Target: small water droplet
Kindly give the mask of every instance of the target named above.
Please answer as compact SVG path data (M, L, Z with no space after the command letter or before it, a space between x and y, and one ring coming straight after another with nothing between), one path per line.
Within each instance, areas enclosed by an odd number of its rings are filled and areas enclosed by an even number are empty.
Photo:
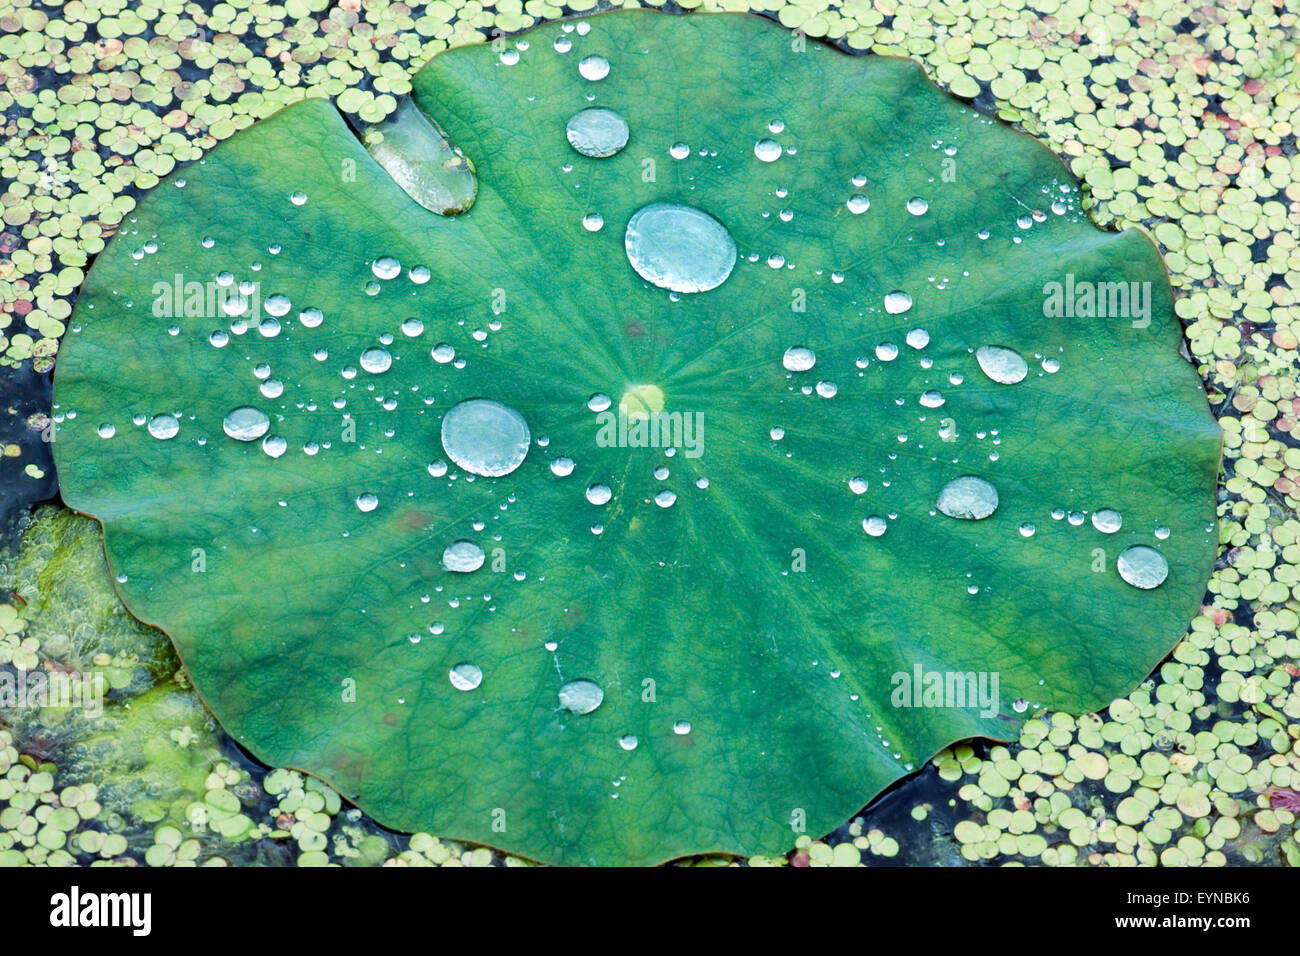
M111 423L102 423L96 430L98 435L103 439L111 439L116 433L116 427Z
M262 443L262 448L263 452L273 459L277 459L283 455L287 450L287 441L284 437L276 435L270 435L265 438Z
M868 489L868 483L866 479L860 476L856 476L848 480L848 484L851 491L855 494L860 495L865 493Z
M638 745L638 738L632 734L626 734L620 738L618 742L620 747L626 751L633 751Z
M360 511L368 513L375 510L379 502L378 497L372 493L363 493L355 499L356 506Z
M552 461L550 466L553 473L559 477L566 477L571 474L574 469L574 462L571 458L565 457L561 457Z
M918 350L925 348L930 343L930 336L927 330L920 328L914 328L907 333L906 342L912 348Z
M1168 538L1170 534L1170 530L1166 527L1160 526L1154 530L1154 536L1158 539L1163 540Z
M860 193L852 196L847 200L846 205L849 211L855 215L864 213L869 209L870 203L868 198Z
M907 201L906 206L908 212L916 217L924 214L928 211L929 205L927 200L921 197L913 197Z
M679 720L673 723L673 731L676 735L683 736L689 734L692 728L690 721L684 720Z
M607 485L601 484L593 484L586 489L586 498L591 504L599 506L607 504L612 499L612 491Z
M879 537L885 533L887 529L887 520L879 515L871 515L863 520L863 527L865 532L872 537Z
M833 397L837 394L838 388L835 383L827 380L817 382L816 391L820 397L829 399Z
M209 337L209 343L216 348L223 348L229 343L229 336L225 331L219 330L214 330Z
M1029 522L1025 522L1020 525L1018 530L1021 536L1025 538L1031 537L1036 533L1036 528L1034 524Z
M876 346L875 353L878 360L887 362L892 361L897 358L899 351L898 346L892 343L884 342Z
M419 318L413 317L409 317L403 321L400 328L403 334L408 337L417 337L424 331L424 324Z
M324 317L322 312L319 308L310 307L299 313L299 320L304 327L309 328L315 328L321 325Z
M919 401L922 406L929 408L938 408L945 404L946 400L942 393L936 390L927 390L920 396Z
M433 348L431 352L432 358L440 364L446 364L452 362L455 357L455 350L451 345L444 343L440 343Z
M598 213L589 213L583 217L582 222L583 228L590 232L596 232L603 228L604 222L603 217Z
M668 489L663 489L654 496L654 500L657 505L662 508L670 508L675 502L677 497L675 493Z

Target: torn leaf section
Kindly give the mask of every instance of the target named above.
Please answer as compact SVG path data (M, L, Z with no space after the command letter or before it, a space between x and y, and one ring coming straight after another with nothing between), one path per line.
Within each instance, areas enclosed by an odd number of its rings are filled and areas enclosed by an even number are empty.
M367 149L409 196L423 207L441 215L454 216L465 212L473 205L477 191L477 181L473 164L415 104L409 96L402 98L393 114L383 122L366 128L362 138Z

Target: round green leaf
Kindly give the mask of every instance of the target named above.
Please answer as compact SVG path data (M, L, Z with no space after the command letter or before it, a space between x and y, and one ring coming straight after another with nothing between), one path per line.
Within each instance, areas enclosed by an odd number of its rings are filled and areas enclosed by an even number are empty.
M424 209L372 159L329 102L305 100L236 136L147 195L91 270L58 365L56 458L67 502L104 522L109 560L128 608L171 634L199 692L226 728L263 761L317 774L388 826L487 843L527 857L566 863L647 863L696 852L783 852L799 832L825 833L946 744L969 736L1011 737L1029 707L1095 710L1142 679L1182 634L1211 570L1219 435L1181 341L1161 260L1143 235L1101 233L1082 215L1077 187L1046 149L939 92L910 60L848 57L754 18L623 12L530 31L523 40L444 52L415 78L413 100L478 170L478 200L451 219ZM632 217L658 203L691 206L724 229L682 256L679 234L633 268L625 249ZM594 106L616 110L627 122L627 146L603 159L577 153L565 132L574 113ZM1117 571L1119 554L1137 546L1162 556L1168 575L1154 587L1132 587ZM676 271L711 291L671 293L650 283ZM1126 574L1149 586L1151 553L1128 551ZM499 467L476 468L461 439L490 445ZM246 314L232 318L219 299L246 281ZM1005 385L1006 352L1025 359L1024 380ZM739 261L717 281L729 236Z

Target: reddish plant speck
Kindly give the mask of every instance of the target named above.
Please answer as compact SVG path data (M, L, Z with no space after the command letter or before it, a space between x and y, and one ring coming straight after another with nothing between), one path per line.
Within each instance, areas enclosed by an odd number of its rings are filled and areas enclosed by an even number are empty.
M1288 810L1294 812L1300 812L1300 794L1290 788L1271 786L1264 790L1263 794L1267 797L1271 808Z

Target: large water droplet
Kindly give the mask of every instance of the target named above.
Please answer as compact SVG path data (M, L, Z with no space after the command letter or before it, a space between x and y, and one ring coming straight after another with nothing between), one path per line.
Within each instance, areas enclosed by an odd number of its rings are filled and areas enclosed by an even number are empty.
M913 303L912 297L906 292L900 290L896 290L889 293L884 296L884 305L887 313L892 314L900 314L906 312L912 307Z
M469 573L477 570L484 564L485 554L482 548L474 542L466 540L457 540L446 547L443 554L442 561L445 570L461 573Z
M780 158L782 154L782 148L778 142L770 139L763 139L756 142L754 148L755 156L760 160L768 163L773 162Z
M277 459L287 452L287 441L283 436L275 435L270 435L265 438L262 443L262 448L263 452L273 459Z
M815 353L811 349L801 346L789 348L783 355L783 365L786 370L797 372L807 371L814 367L816 360Z
M707 291L721 285L730 275L737 259L736 245L730 233L720 222L701 210L690 206L668 203L654 203L641 208L630 218L625 235L625 250L631 265L640 276L660 288L689 293Z
M180 425L178 419L169 413L155 416L149 420L147 428L150 434L157 439L164 440L173 438L179 431Z
M1118 511L1107 508L1094 512L1091 517L1091 522L1097 530L1107 534L1118 532L1122 526L1122 516Z
M887 531L887 523L886 519L878 515L871 515L863 520L863 527L865 532L872 537L880 537Z
M449 672L449 680L458 691L471 691L480 686L483 676L481 668L477 665L469 662L462 662L454 666Z
M400 274L401 268L400 262L396 258L389 256L384 256L374 261L372 265L372 272L378 279L389 280L396 278Z
M372 493L363 493L356 498L356 505L360 511L368 513L375 510L379 502L378 497Z
M100 438L107 439L112 438L116 433L116 427L111 423L102 423L96 430Z
M385 348L373 347L363 351L360 357L360 364L363 369L373 374L377 374L387 371L392 365L392 356Z
M976 357L981 369L988 378L1000 384L1015 384L1023 381L1028 372L1028 365L1023 356L1015 350L1001 346L985 345L976 350Z
M269 417L262 410L249 406L242 406L231 410L223 419L223 429L226 435L238 441L251 442L264 436L269 428Z
M408 94L398 98L396 108L389 116L377 124L365 127L363 138L370 153L408 195L423 207L441 215L456 215L467 211L473 204L477 191L477 181L472 165L462 151L450 142L443 130L418 108ZM410 279L418 284L429 280L429 269L418 265L409 272ZM395 278L398 272L390 270L393 275L376 275L380 278Z
M918 216L925 214L928 210L928 201L921 197L914 197L906 203L907 211L913 215Z
M869 208L869 200L865 195L858 194L849 198L846 203L848 210L855 215L865 213Z
M993 514L999 503L998 493L993 485L981 478L967 475L957 478L949 482L941 491L936 501L936 508L947 516L960 519L978 520L986 518Z
M619 739L619 746L626 751L632 751L637 747L639 742L637 736L632 734L626 734Z
M616 154L626 146L630 133L627 121L615 110L604 108L588 108L575 113L568 121L565 134L571 146L582 155L595 158L605 158Z
M265 311L270 315L278 318L282 317L288 313L291 307L291 301L288 296L280 293L276 293L268 297L263 304Z
M601 484L593 484L586 489L586 497L589 502L594 505L603 505L608 503L612 497L612 491L607 485Z
M599 707L604 697L603 689L593 681L582 679L568 681L558 691L559 704L561 708L575 714L581 715L591 713Z
M605 57L597 55L590 55L581 59L578 67L581 76L590 81L597 81L602 80L610 73L610 64Z
M511 473L523 463L529 447L530 433L524 418L516 410L496 401L484 399L472 399L460 403L448 411L442 420L441 439L447 455L463 469L474 474L489 477L499 477Z
M1145 545L1133 545L1121 551L1116 560L1116 566L1122 580L1139 589L1153 589L1161 585L1168 576L1169 569L1168 562L1160 551Z

